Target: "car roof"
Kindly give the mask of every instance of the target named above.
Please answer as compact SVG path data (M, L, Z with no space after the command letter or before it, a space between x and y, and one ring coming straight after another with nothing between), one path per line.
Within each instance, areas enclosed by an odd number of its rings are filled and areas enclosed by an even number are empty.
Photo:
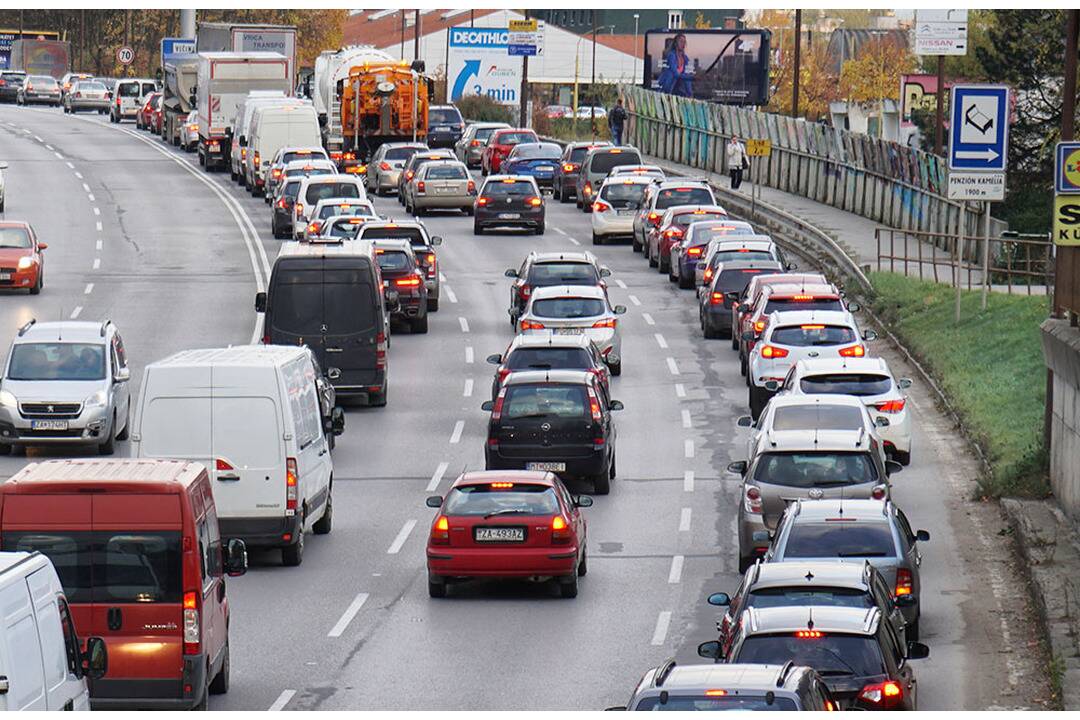
M804 284L808 283L821 284L828 284L828 281L819 273L794 273L785 272L769 275L761 275L756 281L764 286L769 286L782 283Z
M25 221L9 220L0 221L0 228L20 228L30 230L31 226L29 222Z
M554 486L555 475L547 472L514 470L495 470L493 471L478 471L464 472L452 483L451 487L458 487L464 485L479 485L494 482L517 482L549 486Z
M469 123L469 127L474 127L479 129L484 128L494 128L492 129L507 128L511 127L507 123L499 122L481 121L483 122L473 122Z
M395 227L408 228L417 228L426 231L425 225L421 222L414 220L377 219L365 223L365 229L370 228L391 228Z
M828 606L788 606L790 607L749 608L744 612L743 625L747 635L794 631L811 629L823 632L833 632L862 635L871 635L875 633L880 619L880 612L878 608L859 608Z
M652 669L648 681L652 685L651 690L662 691L696 690L700 689L719 688L730 690L736 687L776 691L784 686L778 682L787 666L775 664L707 663L709 664L675 665L669 670L664 666ZM662 674L661 683L656 682Z
M762 235L720 235L708 241L715 245L719 252L719 248L735 247L751 249L770 249L776 244L770 236Z
M285 258L301 256L319 257L334 256L363 256L371 258L373 253L372 242L347 238L337 238L329 240L322 239L315 241L289 241L282 244L275 264Z
M368 198L322 198L316 202L315 207L324 207L330 205L357 205L373 207L372 201Z
M56 459L29 463L5 483L7 491L39 492L53 490L58 492L79 490L81 486L90 485L117 490L126 485L127 492L144 488L143 492L160 492L161 488L148 483L178 483L184 486L192 484L205 470L201 463L172 459L119 459Z
M895 507L888 500L860 499L820 499L806 502L798 501L798 517L800 521L819 522L829 518L835 518L842 517L849 520L888 522Z
M639 185L646 186L651 183L651 177L644 174L632 174L628 173L608 177L604 179L601 189L604 187L614 185L630 185L634 184Z
M805 294L822 295L838 295L839 291L836 287L830 284L816 283L804 283L800 284L792 283L769 284L767 292L770 296L781 295L801 295Z
M704 187L707 189L711 189L707 180L703 179L698 179L686 177L679 177L667 176L667 177L654 180L660 190L689 185L694 185Z
M487 176L485 185L506 180L521 181L528 182L535 185L535 178L530 175L493 174Z
M594 376L591 372L582 370L554 369L550 370L535 370L512 372L503 382L503 386L530 384L561 383L565 384L588 385Z
M310 184L349 181L358 184L363 184L355 175L344 173L333 173L306 177L302 179Z
M557 262L575 262L595 264L596 260L595 256L589 251L569 251L549 252L531 251L529 255L532 264L537 264Z
M612 144L608 141L603 141L598 140L594 141L576 141L567 144L566 148L577 149L583 147L593 148L594 147L608 147Z
M429 149L426 144L417 142L393 142L389 143L385 143L380 146L380 149L408 148Z
M803 324L820 324L854 326L854 319L848 311L828 310L792 310L790 311L778 311L771 314L775 316L775 321L772 325L772 330L784 325L784 327Z
M585 334L561 335L546 334L548 335L520 334L515 337L508 349L507 354L521 348L551 347L556 348L569 348L573 347L588 348L593 344L591 339Z
M16 344L36 342L60 342L103 343L107 333L107 325L112 324L107 321L105 323L88 321L49 321L45 322L35 322L17 335L14 340Z
M606 299L606 293L604 289L599 286L593 285L554 285L535 289L532 294L532 299L546 299L558 297L578 297L596 299Z
M712 212L719 211L725 214L728 212L722 206L714 204L688 204L684 205L676 205L665 209L665 216L672 216L678 214L692 213L698 210Z
M842 394L830 394L796 395L785 394L773 396L769 403L774 407L786 407L816 405L849 406L863 409L865 406L861 399L855 396Z
M778 452L797 452L820 453L849 452L867 452L870 446L866 427L853 430L820 429L816 428L793 430L767 430L763 454Z
M799 360L796 364L796 375L824 374L845 374L878 373L891 376L892 374L885 359L880 357L865 356L860 358L856 357L848 358L811 358Z
M412 246L408 239L378 239L370 241L376 249L382 250L401 251L412 255Z
M867 563L822 561L814 562L791 561L757 564L757 573L750 586L751 590L781 587L799 586L803 587L822 586L845 587L863 589L867 587L866 581Z

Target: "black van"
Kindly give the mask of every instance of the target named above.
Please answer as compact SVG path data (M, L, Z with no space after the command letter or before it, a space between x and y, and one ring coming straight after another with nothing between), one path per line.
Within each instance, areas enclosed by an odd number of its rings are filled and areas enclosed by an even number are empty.
M306 345L313 350L342 403L363 402L375 406L385 406L387 396L387 364L388 328L386 304L394 305L396 298L392 290L384 295L381 275L368 242L347 241L334 244L305 244L284 248L273 267L267 292L256 294L255 311L264 313L263 344Z

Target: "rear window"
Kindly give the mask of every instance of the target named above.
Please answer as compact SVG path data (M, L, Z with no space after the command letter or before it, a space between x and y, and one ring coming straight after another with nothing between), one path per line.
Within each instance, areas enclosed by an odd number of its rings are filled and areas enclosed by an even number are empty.
M768 314L779 311L816 310L832 310L843 311L844 307L838 298L817 297L810 299L800 299L788 297L771 297L766 303L764 313Z
M638 165L642 162L639 154L635 151L598 151L593 157L589 169L589 173L606 175L612 168L622 165Z
M737 261L754 262L770 261L775 259L772 254L766 251L752 250L726 250L716 252L713 256L713 260L714 264ZM777 268L769 268L772 270Z
M558 160L561 156L561 148L557 145L550 143L541 143L537 144L521 144L512 151L512 157L516 159L526 159L545 158L553 160Z
M784 548L784 558L841 558L892 557L897 555L890 526L885 522L845 521L814 523L797 523L792 526Z
M419 228L411 227L397 227L375 226L365 228L362 237L365 240L396 239L404 239L409 240L411 245L425 245L423 233Z
M5 533L3 547L9 551L39 551L50 558L56 568L68 600L74 603L180 603L182 589L180 533L147 531L51 532L34 532Z
M581 386L550 383L538 385L520 385L510 386L505 397L502 412L503 421L516 419L546 417L569 418L580 418L589 415L585 388Z
M691 212L681 213L677 214L672 217L672 224L685 227L695 222L705 221L715 219L719 217L725 217L726 213L715 211L693 211Z
M747 638L740 648L734 661L740 663L760 663L782 665L790 660L796 665L813 667L828 682L830 678L845 677L861 677L886 674L886 670L880 647L874 637L825 633L819 638L801 638L791 632L772 635L755 635Z
M484 187L482 195L487 197L498 196L511 196L532 195L536 194L533 184L527 181L495 181L493 182L488 182Z
M429 168L426 174L426 179L437 180L450 180L467 179L468 175L463 167L455 165L441 165Z
M521 348L512 352L506 362L510 370L546 369L559 370L563 369L578 370L586 370L592 368L592 360L588 351L582 348L541 347L543 348Z
M551 263L538 263L533 265L530 270L527 282L532 286L540 287L554 285L595 285L599 280L595 267L588 263L573 263L553 262Z
M853 343L857 339L854 331L850 327L815 324L778 327L772 333L769 342L775 344L796 347L805 347L828 346ZM799 308L806 309L806 304L800 304Z
M876 606L873 599L867 590L856 588L826 587L813 586L809 587L798 586L796 587L777 587L752 590L748 598L747 607L764 608L802 606L822 606L864 608L868 609Z
M142 95L144 95L157 91L157 85L151 82L147 82L142 84L141 91L142 89Z
M501 145L514 145L522 143L534 143L538 141L536 134L531 132L502 132L497 135L494 140L494 144Z
M123 83L118 86L117 92L120 97L139 97L141 93L139 85L136 83Z
M412 264L409 257L405 252L385 250L377 253L376 258L378 264L381 269L385 271L404 271L412 268Z
M106 90L105 86L98 82L90 82L84 81L79 83L75 86L77 91L88 91L105 92Z
M324 306L323 313L328 335L361 333L373 329L376 322L376 303L382 294L374 291L366 273L347 270L332 270L324 273L323 298ZM364 282L357 282L361 277Z
M396 161L403 160L407 160L414 154L423 149L418 147L397 147L388 149L385 154L383 159Z
M324 157L323 153L318 152L311 150L300 150L296 151L289 151L284 153L281 159L282 164L286 164L295 160L301 160Z
M770 702L764 693L760 695L747 695L745 690L740 690L738 695L711 696L669 695L666 703L660 703L660 696L646 697L632 709L636 711L795 711L799 709L792 698L774 696Z
M285 173L286 177L305 177L332 174L336 173L336 169L314 166L316 167L307 167L288 169Z
M606 310L604 301L600 299L580 297L560 297L537 300L532 303L531 312L534 316L545 318L560 319L571 319L593 317L603 314Z
M798 488L824 488L869 483L877 481L877 472L868 454L864 452L794 452L790 453L767 453L757 461L754 476L755 482Z
M640 207L645 188L645 184L616 182L603 185L599 196L617 209L636 208Z
M359 269L306 270L287 268L277 268L272 278L271 319L273 328L281 332L302 335L321 335L325 324L327 334L347 334L369 329L374 325L374 294L367 274Z
M343 182L320 182L310 184L307 189L305 197L306 202L313 205L322 199L339 197L348 198L357 198L361 196L357 185L353 183Z
M364 205L344 205L332 204L321 207L318 217L320 219L325 219L337 215L353 215L374 216L370 208Z
M714 288L724 293L733 292L741 293L746 287L755 274L759 274L762 271L758 269L729 269L721 272L718 276Z
M846 405L830 405L815 403L813 405L777 407L774 413L772 426L774 430L798 430L811 429L834 430L856 430L865 426L862 411L858 408Z
M338 221L333 223L326 233L329 237L336 238L346 238L350 239L356 237L359 230L362 226L362 222Z
M524 515L551 515L559 512L560 508L553 488L541 485L512 483L512 488L494 488L488 485L469 485L452 488L443 507L443 514L454 516L487 516L519 514Z
M429 109L429 125L442 124L460 124L462 120L459 112L453 108L440 108L437 107Z
M875 374L852 374L815 375L802 378L800 382L800 389L806 394L842 394L858 396L870 396L883 394L889 392L892 388L892 381L891 377Z
M715 201L710 190L700 187L685 187L681 188L667 188L659 191L654 209L665 209L680 205L700 205L713 204Z

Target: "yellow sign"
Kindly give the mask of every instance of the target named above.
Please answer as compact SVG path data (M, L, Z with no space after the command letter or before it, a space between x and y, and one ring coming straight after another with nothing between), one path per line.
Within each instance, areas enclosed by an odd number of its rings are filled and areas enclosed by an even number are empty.
M1061 246L1080 246L1080 195L1057 195L1055 199L1054 210L1053 235L1055 244Z
M767 139L748 139L746 143L747 156L769 156L771 153L771 140Z
M538 23L536 19L529 19L525 20L508 20L508 32L537 32L538 27Z

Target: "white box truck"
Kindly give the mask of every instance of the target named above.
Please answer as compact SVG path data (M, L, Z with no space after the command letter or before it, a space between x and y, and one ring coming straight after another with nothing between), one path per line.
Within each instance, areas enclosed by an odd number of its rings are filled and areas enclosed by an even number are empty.
M266 177L271 161L282 147L321 147L320 129L315 109L310 105L287 105L267 105L255 108L248 135L247 155L244 167L248 185L253 195L258 196L263 194L266 184Z
M277 90L287 94L291 85L288 60L279 53L249 52L200 52L196 90L199 125L198 157L200 163L209 171L215 167L228 166L232 133L231 124L236 115L237 107L252 90Z

